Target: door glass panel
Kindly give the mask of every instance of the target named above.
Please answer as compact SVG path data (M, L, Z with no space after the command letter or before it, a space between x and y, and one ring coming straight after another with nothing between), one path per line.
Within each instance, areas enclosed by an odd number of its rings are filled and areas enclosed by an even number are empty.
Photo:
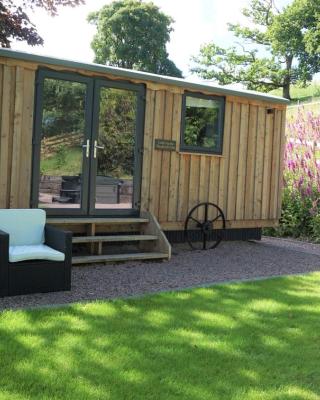
M46 208L80 208L81 206L83 154L82 144L85 142L85 132L86 84L77 82L49 78L45 78L43 90L43 106L41 134L40 171L39 194L39 207Z
M133 187L134 155L136 122L137 104L137 96L135 92L128 90L102 87L100 91L100 103L99 114L98 135L96 143L97 172L96 176L95 209L125 209L132 208L133 204Z

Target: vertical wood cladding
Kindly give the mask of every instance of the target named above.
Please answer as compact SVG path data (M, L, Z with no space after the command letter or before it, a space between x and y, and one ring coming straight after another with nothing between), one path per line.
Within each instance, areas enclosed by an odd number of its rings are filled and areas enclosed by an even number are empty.
M179 152L181 117L181 108L182 94L172 93L168 90L148 90L146 98L146 112L142 193L142 207L155 215L163 225L174 228L174 222L183 223L189 209L199 203L207 201L216 203L224 210L227 221L277 220L280 214L280 199L282 168L282 158L284 135L285 107L277 105L231 97L226 98L225 118L222 156ZM169 139L177 141L176 151L157 150L154 146L154 139ZM274 108L274 113L267 113L268 108Z
M31 176L32 150L32 141L34 100L35 70L30 70L20 65L14 66L0 64L0 175L0 208L28 208L30 204Z

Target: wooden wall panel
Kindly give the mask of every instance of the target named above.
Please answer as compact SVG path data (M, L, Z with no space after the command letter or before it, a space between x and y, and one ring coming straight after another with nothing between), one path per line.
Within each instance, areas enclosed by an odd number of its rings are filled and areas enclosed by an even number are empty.
M22 122L21 147L20 162L19 185L19 193L18 208L27 208L30 204L31 189L32 169L32 150L33 124L34 102L35 78L34 71L24 69L24 84L23 93L24 99L22 111Z
M253 215L253 219L261 219L262 197L263 171L264 167L263 163L264 159L265 130L266 115L266 111L263 107L259 107L258 112L257 134L256 151L255 169L254 180L254 184Z
M222 158L214 157L208 157L210 164L210 173L209 178L207 183L208 187L208 201L215 204L219 204L220 182L219 183L220 171L220 164L222 160ZM209 207L208 214L208 218L211 219L215 218L218 215L214 211L213 207Z
M247 220L253 219L254 199L255 170L256 152L257 129L258 107L256 106L250 106L249 115L248 139L247 150L246 176L245 202L245 214L244 218Z
M147 89L146 97L145 120L144 133L143 156L142 176L141 185L141 208L144 210L149 210L150 198L149 199L151 176L151 166L153 150L153 129L155 106L155 92Z
M150 183L149 200L149 209L151 213L155 215L159 218L159 206L160 188L162 168L162 151L154 150L154 140L163 138L164 125L165 99L165 91L161 90L156 92L154 117L153 126L152 156L151 169Z
M208 198L208 192L210 184L210 158L204 155L203 155L201 156L200 157L199 184L198 197L198 203L204 198ZM204 208L202 208L198 210L198 218L203 219L204 217Z
M31 173L32 155L32 136L34 101L35 72L22 66L16 66L0 65L0 95L1 99L0 146L0 208L26 208L30 206Z
M188 184L189 191L188 202L188 211L199 203L200 177L200 170L201 162L200 164L201 156L199 155L194 155L190 157L190 165L189 182L184 184Z
M181 229L189 210L198 203L209 201L217 204L223 209L229 227L256 226L274 226L279 215L279 211L282 168L281 163L284 139L284 110L270 104L243 102L238 102L236 98L226 98L223 144L223 152L221 156L179 152L180 141L181 111L182 94L163 91L154 92L148 88L147 101L147 114L154 115L154 129L147 128L150 123L147 115L145 135L145 149L150 148L150 132L153 131L153 140L158 137L176 141L176 151L168 151L152 149L152 162L148 162L149 167L144 169L148 175L142 181L150 181L149 198L146 198L142 190L142 205L156 215L162 225L168 229ZM199 211L197 218L203 218L203 213ZM157 100L152 102L151 92ZM160 120L164 115L164 121ZM213 212L210 217L214 218Z
M227 100L226 102L225 113L224 127L223 140L223 157L219 158L220 171L219 172L219 199L218 204L222 209L225 213L227 208L228 194L228 189L229 183L228 179L229 171L230 147L231 135L231 121L233 109L233 103Z
M281 149L281 118L283 112L279 110L275 110L273 139L272 148L271 173L270 192L269 217L275 219L277 218L278 198L278 186L280 171L280 158L282 158L282 154L280 153Z
M265 136L264 147L263 170L262 200L261 207L261 219L268 219L269 214L270 200L271 177L272 171L271 172L272 162L272 155L273 151L272 149L274 129L274 114L267 114L266 117Z
M168 211L168 221L173 222L177 220L177 216L178 212L177 209L178 205L179 173L179 164L180 158L177 152L170 152L170 173L169 188ZM178 144L179 141L181 122L181 118L182 96L179 94L174 94L173 103L172 129L171 134L171 140L175 140Z
M167 221L168 219L169 192L170 174L170 152L166 151L162 151L161 168L161 176L160 187L161 187L159 203L159 221ZM164 120L163 139L167 140L171 140L172 136L173 105L173 93L169 92L165 92L165 103Z
M14 110L13 131L12 157L11 170L10 195L10 199L9 204L10 208L19 207L19 192L20 170L22 151L21 145L22 139L22 122L23 118L24 88L24 71L22 67L17 67L16 70L15 100Z
M228 184L227 188L228 192L227 197L228 195L227 207L224 211L227 219L231 220L235 220L236 213L237 183L239 153L240 126L241 110L241 104L237 103L233 104L233 109L231 119L230 151L230 156L228 160L229 168L228 180Z
M190 169L190 165L191 155L187 154L182 154L180 157L180 162L178 188L178 197L177 216L176 221L184 221L186 217L188 212L189 196L189 187Z
M10 162L12 150L10 143L12 140L13 116L13 105L15 81L14 76L15 72L15 68L6 66L3 66L3 71L2 76L3 80L2 87L2 97L1 120L1 125L0 158L0 208L9 208L10 179Z
M239 149L237 173L236 182L236 188L237 192L235 201L236 205L236 213L235 220L243 220L244 218L245 201L246 181L246 165L247 159L248 137L249 111L249 104L241 104L240 124Z
M284 132L285 134L286 114L286 110L284 110L280 113L282 114L281 119L281 125L280 146L280 152L279 156L280 158L279 165L280 163L279 172L279 178L277 190L278 198L277 212L277 216L276 219L279 219L281 215L282 190L283 184L283 177L284 159L285 141L285 137Z

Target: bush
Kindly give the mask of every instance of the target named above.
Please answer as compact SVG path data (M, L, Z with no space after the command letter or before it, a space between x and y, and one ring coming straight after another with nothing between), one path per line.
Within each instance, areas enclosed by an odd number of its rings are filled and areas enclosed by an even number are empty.
M280 224L278 228L272 229L266 229L263 233L275 236L289 236L297 238L307 238L320 243L320 136L320 115L316 116L311 112L304 112L304 108L300 108L296 117L290 119L287 123L287 141L285 149L285 153L284 188Z

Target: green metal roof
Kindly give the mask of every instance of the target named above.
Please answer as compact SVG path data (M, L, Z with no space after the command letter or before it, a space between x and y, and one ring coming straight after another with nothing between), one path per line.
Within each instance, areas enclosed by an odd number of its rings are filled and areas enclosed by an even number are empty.
M254 91L234 89L216 85L192 82L184 79L177 78L137 71L91 63L86 63L39 55L2 48L0 51L0 57L5 57L27 61L71 68L83 69L94 72L110 74L123 78L130 79L139 79L139 80L181 87L187 90L208 91L216 94L238 96L265 101L276 103L290 104L289 100L280 97Z

